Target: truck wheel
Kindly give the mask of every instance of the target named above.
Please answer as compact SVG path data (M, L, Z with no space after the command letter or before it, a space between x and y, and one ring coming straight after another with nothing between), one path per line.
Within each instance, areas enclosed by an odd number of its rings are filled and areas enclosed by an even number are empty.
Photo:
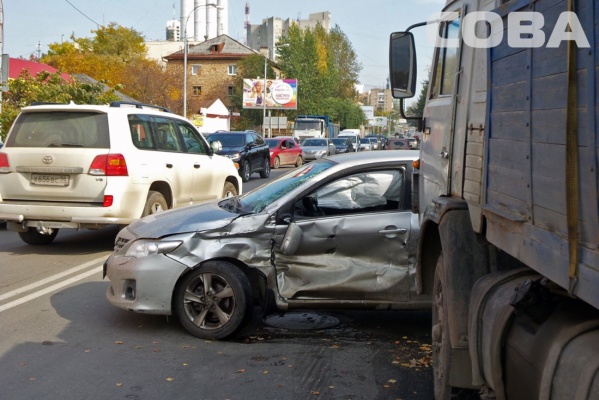
M444 265L443 256L441 253L437 260L435 271L433 290L432 317L432 349L434 388L435 399L440 400L446 400L451 398L451 388L449 384L450 349L448 319L445 294L444 291L445 284L444 279Z
M164 197L160 192L154 191L149 191L146 203L143 212L142 217L143 217L167 210L168 206L166 201Z
M45 245L50 243L54 240L58 233L58 229L50 229L48 234L43 234L38 231L37 228L28 228L27 232L20 232L18 233L21 239L26 243L30 245Z
M209 261L189 272L177 286L174 295L174 307L180 322L187 331L196 336L204 339L215 340L227 338L237 331L250 316L252 299L250 285L246 276L234 265L227 262L217 261Z

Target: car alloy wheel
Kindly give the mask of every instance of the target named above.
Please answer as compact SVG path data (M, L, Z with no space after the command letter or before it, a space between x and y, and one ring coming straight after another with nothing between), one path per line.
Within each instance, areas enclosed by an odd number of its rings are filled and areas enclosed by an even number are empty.
M214 340L223 339L230 336L238 330L251 315L251 291L248 279L235 265L221 261L209 261L190 271L180 282L175 291L175 310L183 327L197 337Z

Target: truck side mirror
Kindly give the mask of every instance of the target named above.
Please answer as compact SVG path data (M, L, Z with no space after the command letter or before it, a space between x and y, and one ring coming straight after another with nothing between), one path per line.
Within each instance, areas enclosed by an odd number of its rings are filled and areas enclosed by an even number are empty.
M390 41L390 50L389 54L390 70L390 78L393 98L412 98L415 94L417 74L416 55L414 39L412 33L408 32L396 32L391 34Z

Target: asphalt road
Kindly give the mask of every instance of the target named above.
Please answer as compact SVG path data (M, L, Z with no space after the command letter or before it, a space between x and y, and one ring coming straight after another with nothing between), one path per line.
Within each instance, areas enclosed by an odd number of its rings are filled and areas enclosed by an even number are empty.
M0 228L0 399L198 399L202 400L241 399L399 399L428 400L433 398L430 351L430 312L414 311L308 311L263 318L257 309L252 322L237 338L226 341L206 341L190 336L174 318L129 313L111 306L104 297L108 283L101 277L101 264L111 250L116 228L112 227L98 231L62 231L51 246L34 247L23 244L15 233ZM246 191L265 182L256 175L246 186ZM287 170L273 170L272 179Z

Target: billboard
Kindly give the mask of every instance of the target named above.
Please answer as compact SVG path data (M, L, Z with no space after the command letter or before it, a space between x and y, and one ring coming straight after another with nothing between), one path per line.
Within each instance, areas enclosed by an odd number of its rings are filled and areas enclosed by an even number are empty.
M264 94L264 79L243 79L243 108L248 109L260 109L293 110L297 110L297 79L266 79L266 97Z

